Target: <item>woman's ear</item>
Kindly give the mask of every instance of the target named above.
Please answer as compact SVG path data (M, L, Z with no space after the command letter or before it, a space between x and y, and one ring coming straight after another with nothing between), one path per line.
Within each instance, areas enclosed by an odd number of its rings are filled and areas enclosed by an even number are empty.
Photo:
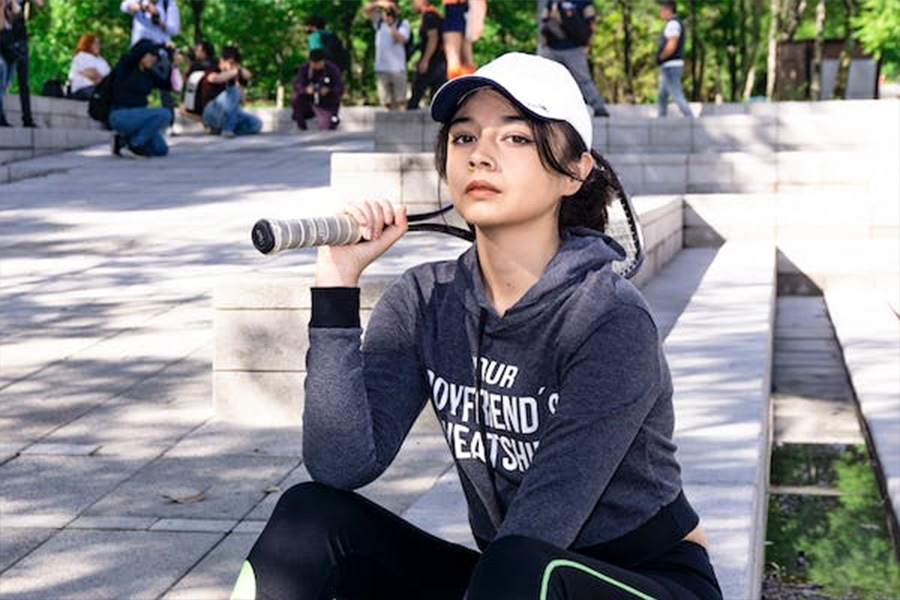
M579 160L573 166L573 172L577 175L577 179L570 177L567 183L568 191L564 194L568 196L577 193L589 176L595 165L594 159L589 152L583 152Z

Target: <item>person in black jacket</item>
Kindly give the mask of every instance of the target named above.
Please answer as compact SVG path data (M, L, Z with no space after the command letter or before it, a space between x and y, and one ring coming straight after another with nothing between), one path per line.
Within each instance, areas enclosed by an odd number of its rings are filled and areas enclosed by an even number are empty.
M172 115L166 108L148 108L148 97L154 88L166 91L171 90L171 82L167 77L163 77L153 68L159 58L161 47L152 41L144 39L139 41L116 65L109 119L110 126L116 133L113 149L114 154L119 155L129 152L138 156L165 156L168 152L168 147L162 134L169 124Z

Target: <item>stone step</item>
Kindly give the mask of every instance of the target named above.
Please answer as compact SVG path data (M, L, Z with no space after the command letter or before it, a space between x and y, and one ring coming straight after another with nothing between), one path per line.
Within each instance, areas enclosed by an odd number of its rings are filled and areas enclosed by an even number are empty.
M845 151L815 152L810 151L757 153L753 152L685 153L632 153L610 154L606 156L618 173L627 191L633 195L703 193L734 194L812 191L852 195L868 194L897 197L900 193L900 174L895 167L900 161L900 143L897 151L874 154ZM366 190L368 194L399 198L406 203L430 202L438 193L446 200L450 198L445 186L439 184L431 152L376 152L372 153L336 153L332 155L332 184L342 191Z
M655 107L610 105L611 118L594 118L594 147L602 153L676 153L685 154L731 152L778 152L808 150L857 151L876 154L877 150L897 151L900 122L900 102L894 100L816 103L782 103L763 105L734 106L720 111L713 105L704 105L694 112L703 115L695 119L672 118L661 120L655 118ZM376 150L395 152L430 151L439 127L433 122L427 109L412 112L377 113L374 126Z
M0 165L16 161L43 155L100 144L109 143L111 132L102 129L30 128L14 128L0 128Z

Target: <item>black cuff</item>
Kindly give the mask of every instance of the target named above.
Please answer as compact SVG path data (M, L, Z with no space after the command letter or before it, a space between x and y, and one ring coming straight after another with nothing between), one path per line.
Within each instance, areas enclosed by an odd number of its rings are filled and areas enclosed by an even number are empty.
M311 291L312 303L312 313L309 326L317 328L360 328L359 312L360 308L360 290L357 286L353 288L345 287L334 287L322 288L312 287Z

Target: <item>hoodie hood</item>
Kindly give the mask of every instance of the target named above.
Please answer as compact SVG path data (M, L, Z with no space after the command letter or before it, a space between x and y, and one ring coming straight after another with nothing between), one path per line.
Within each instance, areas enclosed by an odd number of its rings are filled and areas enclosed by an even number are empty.
M595 274L608 271L612 276L611 262L625 259L625 251L614 239L595 230L583 227L564 228L561 237L559 249L538 280L504 315L495 326L504 328L532 318L555 299L565 294L572 288ZM454 285L466 309L474 313L485 311L494 317L491 321L497 321L497 316L487 298L477 256L477 248L475 244L459 258L457 276Z
M158 50L159 46L160 45L148 39L141 39L133 46L129 52L129 55L134 59L138 61L146 54L155 54Z

